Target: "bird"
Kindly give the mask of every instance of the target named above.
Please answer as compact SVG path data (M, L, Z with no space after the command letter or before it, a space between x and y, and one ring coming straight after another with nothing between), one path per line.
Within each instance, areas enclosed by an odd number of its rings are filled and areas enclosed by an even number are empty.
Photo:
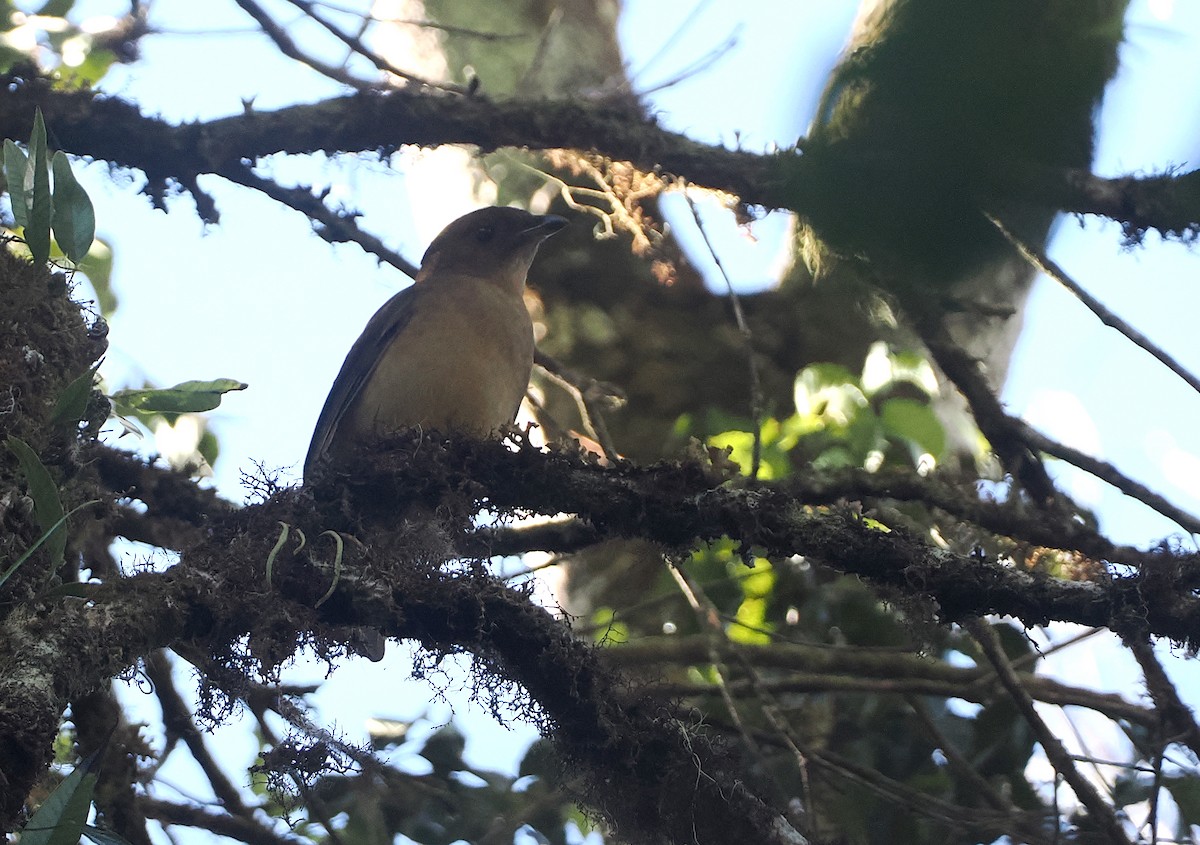
M527 274L541 243L569 222L556 214L538 215L514 207L486 207L464 215L447 225L425 251L414 284L396 294L376 312L348 353L318 419L304 464L304 480L310 482L320 467L343 465L367 444L397 430L413 427L485 438L513 422L527 389L533 365L534 343L532 323L523 298Z

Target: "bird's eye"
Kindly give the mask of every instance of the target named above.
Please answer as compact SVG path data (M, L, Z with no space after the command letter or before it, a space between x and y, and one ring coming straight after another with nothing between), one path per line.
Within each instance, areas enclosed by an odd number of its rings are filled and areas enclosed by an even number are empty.
M475 236L477 241L481 243L485 243L491 240L494 235L494 228L490 226L481 226L476 231Z

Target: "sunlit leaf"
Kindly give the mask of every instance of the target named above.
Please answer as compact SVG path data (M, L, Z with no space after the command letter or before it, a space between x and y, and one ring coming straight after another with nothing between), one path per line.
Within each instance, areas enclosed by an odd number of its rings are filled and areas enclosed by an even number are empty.
M938 388L938 382L936 374L930 362L926 356L920 353L911 351L892 351L891 356L893 371L893 380L898 381L906 381L921 388L926 394L931 396L936 395Z
M93 86L103 78L108 71L117 60L117 54L110 50L92 47L88 51L84 59L80 64L73 66L60 66L58 73L61 78L62 84L74 87L88 87Z
M616 615L612 608L600 607L592 615L591 626L596 632L596 638L598 642L609 644L619 644L629 641L629 631L627 626L616 619Z
M75 4L75 0L48 0L37 11L35 14L40 17L53 17L60 18L64 17L71 11Z
M871 395L888 386L892 383L894 374L893 365L888 346L884 341L876 341L871 345L865 358L861 379L862 388L867 395Z
M769 632L774 627L767 617L769 602L775 583L775 574L769 563L760 559L751 573L740 579L744 597L735 614L737 624L729 626L728 635L732 641L747 644L768 644L771 640Z
M921 450L930 454L937 458L941 458L945 450L946 440L945 430L931 406L917 400L896 397L885 401L880 410L880 417L884 429L887 433L917 445Z
M154 413L171 414L194 413L208 411L219 407L223 395L228 392L244 390L249 385L232 379L218 379L207 381L187 381L168 388L123 390L113 394L111 398L121 410L132 413Z
M837 364L819 363L804 368L798 375L794 383L794 401L798 416L819 418L824 425L838 428L850 424L862 408L867 406L868 400L857 380L847 369Z

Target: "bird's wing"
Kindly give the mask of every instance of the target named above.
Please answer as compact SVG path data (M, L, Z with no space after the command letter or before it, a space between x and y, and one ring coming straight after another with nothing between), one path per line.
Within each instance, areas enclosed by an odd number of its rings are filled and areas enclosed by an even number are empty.
M376 367L383 352L395 336L411 319L424 287L413 285L397 293L375 313L351 348L331 389L317 423L304 464L304 478L308 479L319 460L325 455L343 417Z

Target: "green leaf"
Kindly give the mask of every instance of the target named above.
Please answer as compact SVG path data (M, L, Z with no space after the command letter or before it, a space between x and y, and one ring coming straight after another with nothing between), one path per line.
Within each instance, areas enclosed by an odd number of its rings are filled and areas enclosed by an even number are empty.
M112 395L112 399L121 409L134 413L155 413L170 414L203 412L217 408L220 404L222 395L228 392L247 389L248 384L231 379L217 379L209 381L187 381L170 388L154 389L122 390Z
M51 164L54 180L52 225L56 244L73 263L78 264L87 254L95 237L95 215L93 205L87 193L75 178L66 154L60 150L55 152Z
M20 838L21 845L77 845L83 830L91 804L92 796L98 776L101 748L79 763L74 770L50 795L42 804L23 829Z
M65 530L59 530L65 521L65 515L56 485L35 451L26 442L11 434L6 442L9 449L18 459L26 479L39 524L44 533L53 568L57 569L63 561L67 536Z
M930 405L909 398L892 398L883 403L880 415L884 430L890 434L915 444L921 449L937 458L941 458L945 449L945 430Z
M29 216L30 194L32 187L32 173L27 155L11 140L7 139L4 142L4 172L16 225L23 228L28 225Z
M1200 824L1200 779L1193 776L1165 777L1164 782L1178 807L1180 816L1180 831L1187 831L1189 826Z
M74 427L84 416L95 382L95 375L101 363L97 363L72 381L62 392L56 402L50 418L51 427Z
M29 158L33 173L32 186L32 198L28 222L25 228L24 236L33 258L35 264L45 264L50 258L50 233L53 210L50 188L50 179L47 161L46 130L40 107L35 114L33 131L29 146Z

